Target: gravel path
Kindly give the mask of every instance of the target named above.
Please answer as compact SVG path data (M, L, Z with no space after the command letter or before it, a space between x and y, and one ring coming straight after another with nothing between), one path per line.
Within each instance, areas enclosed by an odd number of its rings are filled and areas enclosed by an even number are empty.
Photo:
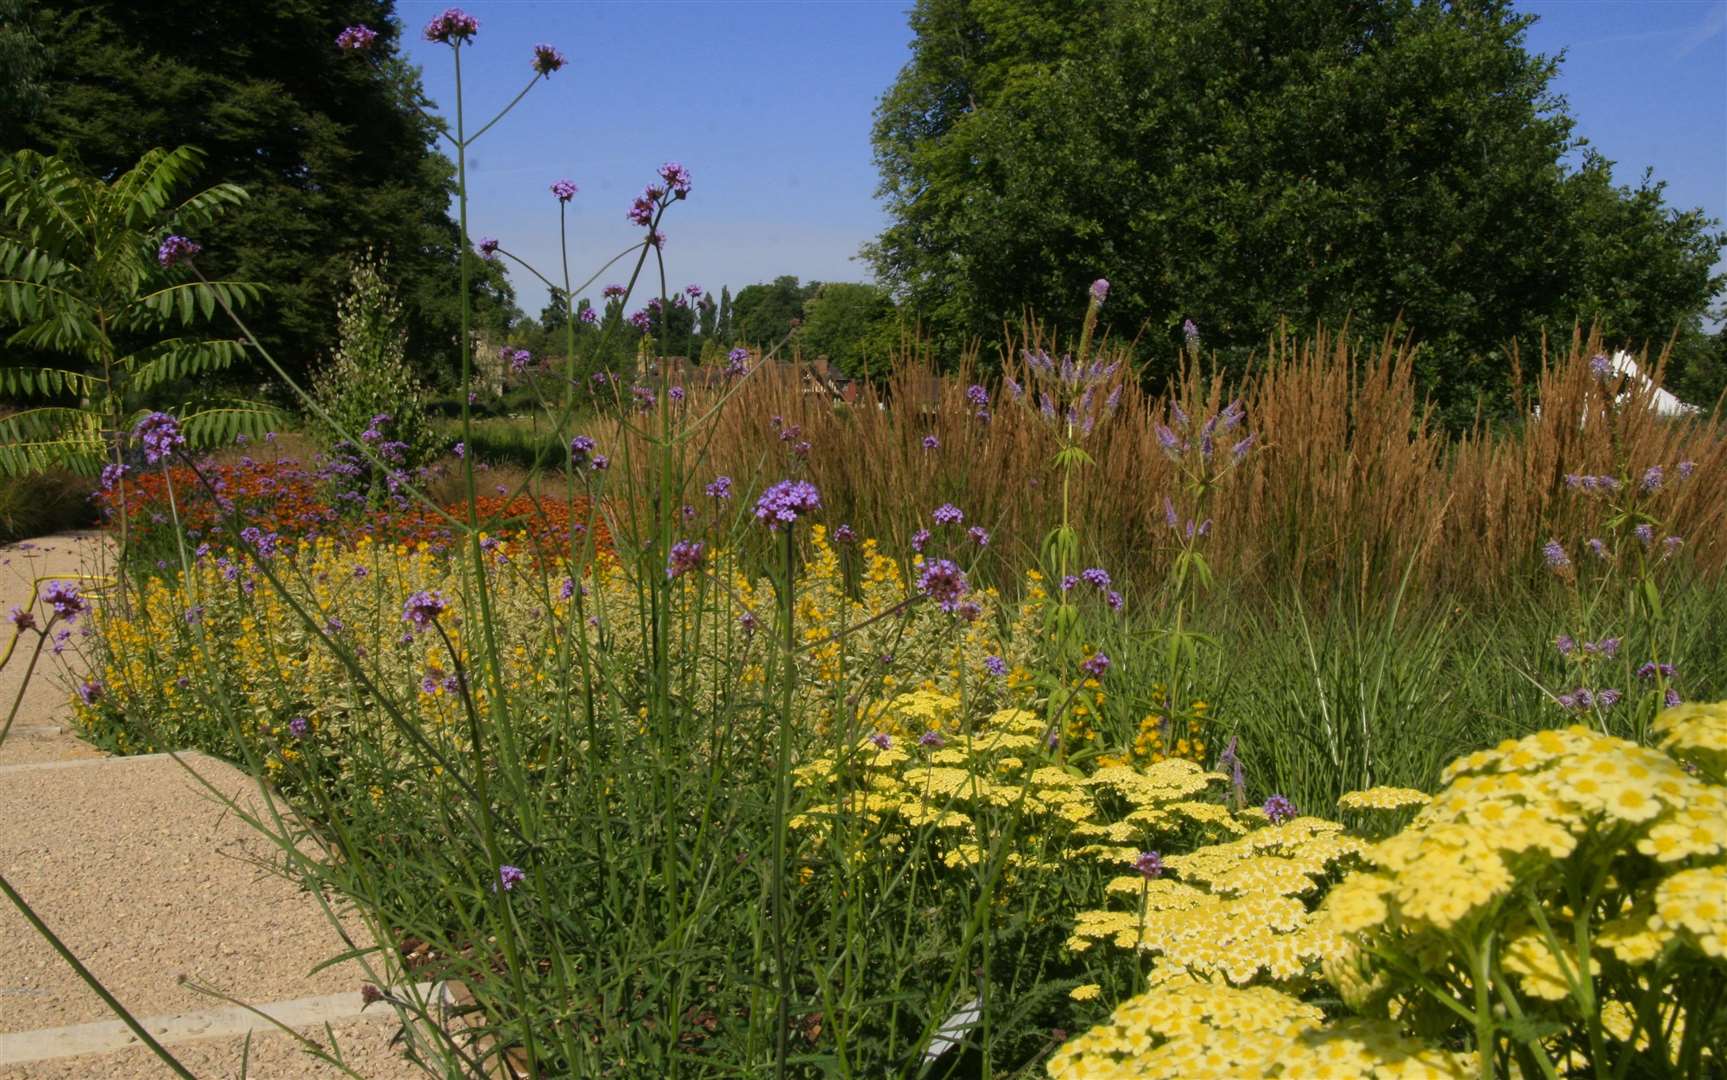
M10 736L0 746L0 871L104 984L139 1018L208 1011L228 1005L180 985L184 975L255 1006L332 994L354 994L367 976L351 961L312 974L312 967L347 948L314 899L257 863L270 857L271 845L218 801L189 770L256 813L263 805L255 785L240 771L200 754L108 758L68 732L68 675L44 655ZM115 1019L8 902L0 897L0 1079L13 1080L82 1077L150 1077L171 1075L145 1048L81 1057L58 1056L78 1046L70 1035L51 1060L8 1061L5 1035ZM0 613L28 600L32 578L88 572L103 553L99 537L84 533L0 548ZM423 1075L386 1046L396 1027L392 1014L375 1006L360 1018L334 1022L344 1054L359 1075L380 1080ZM264 1080L341 1075L302 1054L285 1034L267 1028L253 1037L248 1077ZM244 1039L187 1037L171 1047L199 1077L238 1076ZM0 671L0 724L16 693L27 655ZM363 941L359 921L347 918L348 932ZM305 1033L325 1040L321 1026Z

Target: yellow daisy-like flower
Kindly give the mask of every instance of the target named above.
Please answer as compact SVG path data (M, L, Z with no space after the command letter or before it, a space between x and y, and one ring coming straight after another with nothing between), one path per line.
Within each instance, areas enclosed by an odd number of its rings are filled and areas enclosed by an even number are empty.
M1655 914L1650 920L1651 928L1684 931L1697 942L1697 947L1707 955L1717 959L1727 959L1727 866L1715 865L1680 871L1662 882L1655 893Z

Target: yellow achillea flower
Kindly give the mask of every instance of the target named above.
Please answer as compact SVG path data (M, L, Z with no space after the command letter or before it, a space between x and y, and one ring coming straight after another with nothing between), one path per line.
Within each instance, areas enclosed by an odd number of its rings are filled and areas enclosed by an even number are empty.
M1415 789L1382 786L1346 793L1338 799L1339 808L1346 810L1379 810L1392 811L1428 803L1430 796Z

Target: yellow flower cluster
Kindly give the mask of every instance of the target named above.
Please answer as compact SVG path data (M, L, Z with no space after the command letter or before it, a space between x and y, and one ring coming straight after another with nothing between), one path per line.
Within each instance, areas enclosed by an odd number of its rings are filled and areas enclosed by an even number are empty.
M1428 795L1415 789L1381 786L1364 790L1346 793L1337 801L1341 810L1371 810L1394 811L1425 804L1431 800Z
M1453 1054L1422 1039L1474 1039L1484 1031L1555 1075L1593 1075L1612 1063L1595 1058L1590 1028L1641 1053L1659 1042L1668 1061L1704 1068L1716 1062L1709 1045L1691 1045L1685 993L1719 980L1727 951L1727 788L1711 780L1727 707L1716 705L1668 710L1652 728L1671 755L1578 727L1540 733L1461 758L1446 770L1446 788L1430 801L1416 791L1380 788L1343 797L1343 809L1394 809L1425 804L1408 828L1376 844L1360 841L1304 817L1164 860L1180 880L1119 878L1109 890L1138 900L1137 911L1081 913L1072 946L1083 950L1099 939L1160 953L1150 991L1125 1003L1104 1023L1068 1043L1050 1062L1051 1077L1278 1077L1475 1075L1482 1057ZM1325 1022L1317 1009L1301 1001L1313 960L1356 1017ZM1315 893L1326 872L1352 862L1362 865L1330 890L1312 917L1300 898ZM1237 959L1230 950L1260 950L1263 963ZM1491 1013L1474 1014L1480 979ZM1265 974L1282 985L1232 986Z
M1200 981L1185 973L1161 970L1153 975L1153 988L1116 1008L1108 1020L1065 1044L1050 1060L1047 1073L1056 1080L1193 1080L1203 1078L1285 1077L1294 1080L1463 1077L1473 1075L1462 1056L1430 1048L1403 1037L1391 1023L1359 1020L1327 1025L1319 1008L1265 985L1241 988Z
M1111 880L1106 891L1133 901L1134 909L1080 912L1068 947L1080 952L1105 939L1120 948L1149 951L1193 974L1224 976L1230 983L1245 984L1262 975L1284 980L1301 979L1341 946L1333 932L1312 922L1303 896L1317 892L1321 881L1341 867L1353 863L1366 844L1343 834L1339 824L1307 816L1248 831L1248 821L1265 822L1263 815L1232 815L1218 804L1178 802L1165 807L1163 813L1186 816L1246 835L1163 859L1179 880L1128 875Z

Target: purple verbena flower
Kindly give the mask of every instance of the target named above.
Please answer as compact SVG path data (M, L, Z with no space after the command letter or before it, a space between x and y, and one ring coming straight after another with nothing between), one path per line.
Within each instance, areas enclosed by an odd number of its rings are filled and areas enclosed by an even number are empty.
M25 631L37 629L36 619L33 613L24 610L17 605L13 605L10 610L9 619L13 624L17 632L21 633Z
M506 864L499 867L499 879L495 887L507 892L525 880L525 872L520 868Z
M819 491L813 484L802 480L785 480L772 485L759 497L755 510L756 518L776 532L781 525L792 525L801 517L820 509L822 505Z
M1280 794L1272 794L1263 805L1263 811L1273 824L1278 824L1296 817L1298 813L1293 803L1286 797Z
M435 621L447 608L447 602L441 593L435 590L421 590L411 595L404 603L402 619L415 627L422 629L433 625Z
M968 531L968 537L977 547L982 548L987 547L990 542L990 534L987 530L980 526L972 526Z
M1107 571L1099 567L1093 567L1083 570L1080 576L1082 580L1100 590L1107 590L1111 584L1111 578Z
M478 243L477 250L480 257L487 260L494 259L501 244L498 239L490 237L482 237Z
M79 614L89 609L88 605L73 583L64 581L52 581L47 584L42 597L45 604L52 609L56 617L67 623L74 622Z
M1080 670L1085 674L1093 678L1100 678L1107 672L1111 665L1111 659L1104 653L1100 651L1095 653L1080 664Z
M290 720L287 726L291 735L298 739L303 739L310 734L310 725L308 719L303 716L296 716Z
M560 179L550 185L550 190L560 203L568 203L578 191L577 185L567 179Z
M544 78L566 66L567 61L563 53L551 45L542 43L534 45L531 65L533 70Z
M730 500L733 494L732 487L733 482L731 476L721 475L703 489L708 496L717 500Z
M1622 698L1621 692L1613 688L1605 688L1598 691L1596 699L1598 706L1603 709L1613 708Z
M921 443L924 450L931 451L938 449L941 445L939 439L935 434L931 433L922 437Z
M984 658L983 665L986 671L993 676L1003 677L1008 674L1008 666L1003 658L997 655L991 655Z
M1634 527L1633 532L1637 539L1646 547L1652 544L1654 540L1654 529L1649 523L1641 523Z
M157 253L157 259L162 268L170 268L183 260L198 255L202 249L201 245L183 236L171 235L162 241Z
M1134 870L1147 880L1159 878L1165 871L1164 863L1159 852L1155 851L1146 851L1140 853L1134 861L1133 866Z
M958 524L963 522L964 516L962 511L951 503L945 503L934 511L932 515L934 522L938 525Z
M918 739L920 747L938 749L945 745L945 738L938 732L934 730L928 730Z
M932 536L928 529L919 528L910 538L910 545L915 553L922 554Z
M1576 641L1570 634L1562 633L1555 640L1555 646L1558 652L1563 656L1569 656L1576 648Z
M1105 278L1099 278L1094 281L1089 288L1089 292L1094 302L1099 305L1103 304L1106 300L1110 289L1110 284Z
M675 579L700 567L705 553L705 546L701 541L680 540L673 544L669 555L666 571L668 580Z
M891 736L887 732L876 731L869 736L869 741L880 750L887 750L891 748L892 742Z
M918 580L918 591L934 600L943 611L951 614L955 612L959 603L969 591L969 583L963 570L950 560L938 559L927 563Z
M94 705L104 694L104 686L100 680L94 679L86 679L77 688L77 694L86 706Z
M728 356L728 361L724 373L731 377L740 377L747 374L750 355L748 350L740 346L731 350Z
M477 33L478 25L477 19L456 8L450 8L427 23L423 32L425 40L432 43L457 45L467 42Z
M979 384L973 384L966 390L966 397L969 403L980 408L987 406L989 402L989 394L987 389Z
M362 51L370 48L377 37L377 32L362 24L356 24L346 28L337 35L335 42L339 48L349 51Z
M141 419L134 428L132 436L143 445L146 461L153 465L172 455L174 450L185 445L186 441L180 430L178 422L172 415L161 412L151 412Z
M691 179L688 170L681 164L677 162L667 162L661 166L659 172L660 176L673 196L680 199L687 197L691 187Z

